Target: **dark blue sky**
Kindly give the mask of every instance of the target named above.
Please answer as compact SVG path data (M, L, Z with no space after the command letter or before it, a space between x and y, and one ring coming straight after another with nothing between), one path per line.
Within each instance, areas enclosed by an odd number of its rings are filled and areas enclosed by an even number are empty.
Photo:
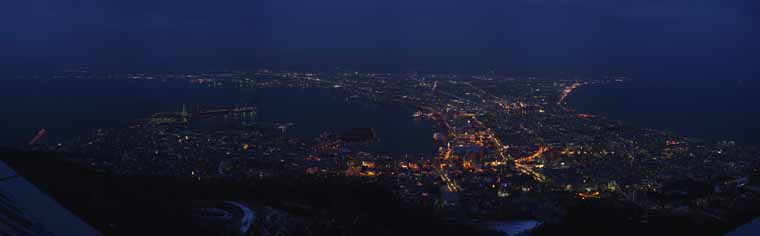
M760 62L759 4L752 0L683 0L661 1L639 0L513 0L460 1L446 0L247 0L203 1L181 0L6 0L0 8L0 72L58 71L83 67L103 71L158 71L244 69L267 67L280 69L319 70L340 66L356 70L392 71L483 72L492 69L500 73L543 73L566 72L591 73L618 72L666 77L716 76L747 79L757 74Z

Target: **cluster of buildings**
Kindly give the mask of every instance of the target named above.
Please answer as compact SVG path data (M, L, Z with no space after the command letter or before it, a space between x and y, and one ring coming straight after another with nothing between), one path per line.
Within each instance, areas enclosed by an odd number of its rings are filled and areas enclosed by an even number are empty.
M675 212L698 215L723 221L736 202L760 198L753 176L760 166L757 149L736 145L731 142L706 142L660 131L635 127L592 115L578 113L564 103L578 87L625 82L626 78L613 76L596 79L445 75L421 74L301 73L261 71L254 73L238 73L183 75L129 75L127 79L166 79L185 80L198 86L248 88L312 88L338 90L358 102L399 104L415 109L414 117L430 121L435 127L430 133L439 150L426 156L371 153L339 135L327 133L310 141L288 136L278 129L284 125L241 122L238 126L211 130L196 130L189 124L203 118L185 112L160 114L122 129L98 131L90 139L75 145L49 148L83 155L91 165L121 174L149 174L179 176L191 178L255 178L343 176L360 181L386 186L408 203L434 207L451 216L484 219L514 217L530 217L548 221L561 220L563 210L560 203L569 198L579 200L608 199L636 205L647 211ZM352 135L366 136L369 131L359 130Z

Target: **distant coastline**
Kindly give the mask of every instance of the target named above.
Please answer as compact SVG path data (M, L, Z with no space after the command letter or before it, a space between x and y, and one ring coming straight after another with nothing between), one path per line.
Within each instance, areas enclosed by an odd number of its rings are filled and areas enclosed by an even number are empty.
M752 83L744 81L737 81L730 83L723 81L695 80L669 81L641 80L628 80L621 83L607 84L584 84L573 89L563 101L563 106L578 113L590 114L622 122L642 128L674 132L680 135L710 142L728 140L743 144L760 147L760 125L754 121L760 120L760 108L751 104L760 101L760 95L754 94L755 89L760 89L760 83Z

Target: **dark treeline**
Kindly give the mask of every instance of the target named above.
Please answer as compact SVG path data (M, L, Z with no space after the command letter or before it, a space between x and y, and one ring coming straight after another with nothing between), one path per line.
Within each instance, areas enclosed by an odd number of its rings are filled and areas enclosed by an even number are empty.
M198 231L185 214L193 201L204 200L229 200L243 202L256 210L266 206L282 210L288 214L313 223L307 231L290 231L294 234L315 235L490 235L494 234L465 224L443 220L432 209L412 206L405 204L387 189L379 185L357 182L341 177L323 178L295 177L286 179L246 180L219 179L198 181L193 179L149 176L117 176L92 169L85 165L64 160L60 154L17 151L0 149L0 159L10 165L20 174L74 213L107 235L198 235ZM760 209L760 204L749 202L740 203L741 211L732 216L730 222L700 221L684 216L651 214L637 207L618 203L612 200L581 201L569 199L561 204L567 211L565 219L561 224L546 224L533 233L537 235L720 235L752 219ZM648 215L646 224L640 221L640 215Z
M0 158L20 174L74 213L107 235L196 235L197 231L185 215L192 201L203 200L229 200L242 202L256 208L266 206L283 210L289 214L320 225L307 231L293 232L314 235L477 235L486 233L471 227L441 220L429 209L415 208L404 204L389 191L374 184L353 183L341 178L322 179L298 178L283 180L209 180L203 181L151 176L116 176L91 169L84 165L63 160L58 154L27 152L11 150L0 150Z

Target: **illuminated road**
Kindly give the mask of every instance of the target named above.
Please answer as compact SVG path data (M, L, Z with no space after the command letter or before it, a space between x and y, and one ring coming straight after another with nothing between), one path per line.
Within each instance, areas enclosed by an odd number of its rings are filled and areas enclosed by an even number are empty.
M456 182L456 181L449 177L444 164L435 167L435 168L440 177L445 183L448 190L453 193L460 192L461 188ZM449 160L452 155L453 149L450 144L447 144L446 148L440 151L438 158L442 163L444 163ZM453 137L453 130L449 124L448 125L448 120L444 114L436 111L434 109L428 108L431 113L435 114L440 117L443 124L449 132L449 137Z
M542 174L534 170L528 166L526 165L514 163L517 170L525 174L529 175L535 180L539 182L542 182L546 180L546 177Z
M444 166L445 165L441 165L436 168L438 173L441 178L446 184L447 187L450 192L459 192L461 189L458 184L454 180L450 178ZM447 146L446 150L441 151L440 158L443 161L449 160L452 150L451 145Z
M529 166L522 163L529 162L540 157L544 153L550 149L548 147L542 146L534 153L526 157L521 158L514 160L515 167L521 172L530 175L535 181L542 182L546 180L546 177L542 174L534 170Z
M545 152L549 150L549 148L544 146L541 146L536 152L528 156L521 158L515 160L515 163L521 164L525 162L529 162L541 156Z
M536 152L528 156L517 159L513 161L515 170L519 172L532 177L535 181L540 182L546 181L546 177L542 174L535 170L530 165L524 164L541 157L549 148L541 145ZM497 153L501 158L503 163L507 163L510 158L505 154L506 150L504 143L483 123L474 117L470 117L469 120L484 130L488 130L487 134L489 142L496 146ZM447 189L451 192L458 192L462 190L457 183L448 174L446 170L446 165L441 165L436 168L441 179L445 182ZM467 85L475 90L490 101L501 107L507 107L507 102L501 98L492 95L487 92L468 83ZM451 145L446 147L447 148L440 151L438 158L444 163L451 159L452 151ZM449 137L457 137L456 133L447 122L448 120L443 113L435 112L433 114L440 114L442 123L449 129ZM571 86L566 88L563 92L560 100L564 100L567 95L581 84L576 83ZM436 91L440 94L462 99L455 95L440 90Z
M442 180L446 183L447 189L451 192L459 192L461 189L457 183L452 179L451 179L445 171L446 170L440 169L439 172L439 174Z
M514 160L514 166L516 170L524 174L529 175L536 181L541 182L546 181L546 177L542 174L532 168L528 165L522 164L531 161L542 156L545 152L549 150L548 147L541 146L536 152L528 156ZM471 84L467 83L467 85L483 94L484 97L490 97L492 102L501 107L508 109L508 102L501 98L490 94L486 91ZM503 153L505 152L504 148L505 146L499 138L497 138L495 134L491 134L491 140L497 147L497 152L504 161L508 160L507 156ZM574 83L574 84L566 88L563 92L560 99L560 103L575 89L581 85L580 83ZM473 122L485 127L483 123L473 118Z

